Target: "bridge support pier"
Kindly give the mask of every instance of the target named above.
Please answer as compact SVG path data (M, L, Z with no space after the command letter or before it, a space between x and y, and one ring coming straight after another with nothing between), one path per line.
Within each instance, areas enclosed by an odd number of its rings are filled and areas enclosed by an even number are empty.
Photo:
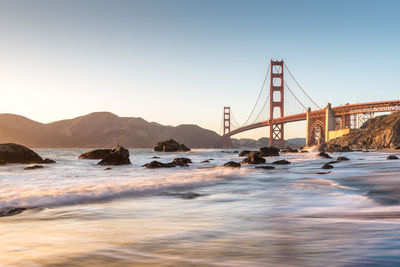
M335 126L335 121L330 102L325 109L325 127L326 131L325 136L325 142L329 142L330 141L329 136L329 131L334 131L336 127Z
M274 114L275 109L279 109L280 113L280 117L284 117L284 88L283 65L283 61L275 61L271 60L270 79L270 133L269 146L276 145L280 145L278 146L284 147L284 124L282 123L277 124L273 124Z
M228 107L226 107L224 105L224 111L223 124L224 122L223 129L223 148L231 148L231 141L230 137L226 135L226 134L230 133L231 129L231 114L229 105Z

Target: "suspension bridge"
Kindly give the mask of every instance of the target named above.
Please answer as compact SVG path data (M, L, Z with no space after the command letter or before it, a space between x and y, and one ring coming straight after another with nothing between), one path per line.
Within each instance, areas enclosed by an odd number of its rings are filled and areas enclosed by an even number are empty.
M251 130L263 127L269 127L269 145L284 146L284 124L301 121L306 121L306 146L311 146L319 144L341 136L361 127L364 122L373 117L375 113L400 111L400 100L393 100L342 105L333 107L329 104L323 108L319 106L297 81L283 60L279 61L275 61L271 60L268 68L256 102L251 111L250 114L243 124L238 124L229 105L224 107L221 131L223 130L223 147L227 148L231 147L231 136ZM269 91L267 88L267 82L269 78ZM288 78L292 85L289 86ZM286 71L289 75L286 79Z

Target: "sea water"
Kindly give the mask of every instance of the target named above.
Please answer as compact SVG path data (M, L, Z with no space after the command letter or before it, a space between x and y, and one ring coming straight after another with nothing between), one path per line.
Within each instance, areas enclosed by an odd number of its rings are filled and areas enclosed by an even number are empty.
M23 170L26 165L12 164L0 167L0 212L16 208L27 208L23 212L10 216L0 217L0 266L246 266L358 266L373 265L400 266L400 160L386 160L388 153L369 152L331 153L333 157L346 156L351 160L333 164L335 168L323 171L320 166L332 160L318 157L315 152L292 154L266 158L268 166L275 160L284 159L291 161L290 165L277 165L274 170L256 169L254 165L242 165L241 169L221 167L227 160L241 161L236 153L225 153L219 150L196 150L186 153L158 153L143 149L130 149L132 165L112 166L110 171L96 164L98 160L77 159L78 155L88 150L76 149L38 149L38 153L44 158L51 158L58 163L45 165L43 169ZM190 166L164 169L147 169L141 166L153 160L154 155L162 162L169 162L178 157L189 157L193 162Z

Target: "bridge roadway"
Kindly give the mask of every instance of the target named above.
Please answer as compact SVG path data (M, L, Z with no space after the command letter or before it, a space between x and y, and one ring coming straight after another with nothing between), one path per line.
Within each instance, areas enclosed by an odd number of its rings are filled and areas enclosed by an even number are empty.
M400 111L400 100L394 100L392 101L366 102L366 103L351 104L341 105L343 106L332 107L334 117L335 116L339 116L351 114L374 113L383 112ZM232 131L225 135L225 137L229 137L239 133L271 125L271 120L267 120L238 128ZM273 124L277 124L293 122L302 121L307 119L307 112L276 118L272 120ZM325 116L325 108L320 110L310 111L310 118L319 118Z

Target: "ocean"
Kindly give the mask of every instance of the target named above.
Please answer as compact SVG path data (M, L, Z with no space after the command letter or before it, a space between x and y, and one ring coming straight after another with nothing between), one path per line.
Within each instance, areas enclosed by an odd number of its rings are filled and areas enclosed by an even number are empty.
M324 266L400 266L400 160L385 160L390 153L372 152L330 153L333 157L346 156L351 160L333 164L335 168L322 171L321 166L332 159L316 157L317 152L289 154L266 158L267 164L280 159L290 160L290 165L277 165L274 170L255 169L255 165L242 165L241 169L221 167L227 160L241 161L236 153L225 153L220 150L200 149L185 153L165 153L142 149L130 149L132 166L111 166L111 171L95 164L99 161L78 159L79 155L89 149L35 149L40 156L56 160L56 164L44 165L43 169L23 170L26 165L12 164L0 167L0 212L16 208L27 208L23 212L10 216L0 217L0 266ZM152 156L158 156L160 162L168 162L177 157L189 157L193 162L190 166L164 169L146 169L141 166L153 160Z

